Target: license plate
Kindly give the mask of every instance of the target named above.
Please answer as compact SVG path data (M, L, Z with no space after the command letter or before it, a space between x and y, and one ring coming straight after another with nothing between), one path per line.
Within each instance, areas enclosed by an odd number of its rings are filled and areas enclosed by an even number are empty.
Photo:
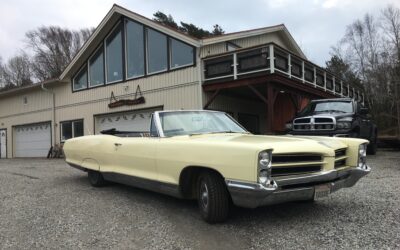
M315 187L314 199L320 199L329 196L329 195L331 192L331 186L328 184L324 185L320 185L316 186Z

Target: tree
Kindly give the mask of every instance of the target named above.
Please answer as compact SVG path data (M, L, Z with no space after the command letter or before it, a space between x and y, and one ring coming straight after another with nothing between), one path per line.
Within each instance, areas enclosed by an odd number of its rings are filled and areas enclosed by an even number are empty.
M191 23L180 22L180 25L177 24L174 19L170 14L166 15L166 14L160 11L158 11L152 15L154 16L153 20L163 24L172 28L178 30L194 37L199 38L199 39L216 35L220 35L225 33L225 31L217 24L213 26L213 30L211 32L203 29Z
M343 60L343 65L338 59L333 57L327 66L333 71L337 70L342 72L346 72L346 67L344 64L348 65L350 70L359 78L361 83L365 90L367 99L367 103L376 122L381 131L394 126L394 120L386 117L396 117L396 105L397 107L397 116L400 116L400 96L394 85L400 80L400 9L390 5L381 11L380 16L374 16L367 14L361 19L356 20L351 24L347 26L346 33L337 46L332 49L332 56L336 56Z
M354 73L349 64L344 61L340 56L336 54L337 55L332 55L331 59L328 61L326 61L326 69L342 79L345 83L349 84L349 85L358 89L363 89L363 85L361 84L361 80L357 77L356 73Z
M1 76L4 86L3 88L9 89L15 87L19 87L28 85L33 83L32 78L31 63L29 58L27 54L22 51L20 54L13 57L8 60L7 64L1 66L0 72Z
M216 23L213 27L212 35L221 35L225 33L225 32L222 28L222 27L217 24Z
M75 30L64 29L56 26L43 26L37 29L26 32L26 41L28 48L32 50L33 54L32 61L32 69L35 77L38 81L42 81L59 77L63 70L76 54L93 31L93 29L82 29L77 31Z
M175 29L177 29L179 28L177 24L174 20L172 16L171 15L167 15L160 11L158 11L152 15L154 16L153 20L154 20L165 25Z
M206 37L210 37L211 35L212 34L208 31L198 27L196 25L189 23L180 22L181 26L180 26L179 30L187 34L200 39Z

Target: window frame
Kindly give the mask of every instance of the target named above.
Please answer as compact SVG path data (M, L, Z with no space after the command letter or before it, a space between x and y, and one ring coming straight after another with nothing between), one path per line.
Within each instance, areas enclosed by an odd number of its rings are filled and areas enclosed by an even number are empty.
M62 137L63 139L63 123L71 123L71 125L72 137L70 139L75 138L74 123L77 122L82 122L83 132L83 136L85 135L84 130L84 120L83 118L81 119L67 120L61 121L59 122L60 126L60 143L64 143L64 142L69 139L63 140ZM79 135L78 137L80 137Z
M93 52L90 53L88 59L86 59L82 65L76 72L72 77L71 82L71 89L72 93L91 89L99 87L109 86L109 85L121 83L131 80L149 77L159 74L167 73L186 68L191 67L197 67L197 47L179 39L180 38L175 37L148 25L137 21L125 16L118 19L111 29L101 41ZM127 74L126 35L126 21L131 21L139 24L143 26L144 38L144 75L127 78ZM148 48L147 29L151 29L164 35L167 39L167 68L166 70L148 73ZM107 82L108 75L107 74L107 61L106 40L113 34L115 30L119 25L122 25L121 29L122 41L122 79L110 82ZM170 40L171 38L176 40L189 46L193 48L193 63L172 68L171 65L171 57ZM103 52L104 80L105 80L104 84L100 84L95 86L89 87L89 60L93 57L100 47L103 47ZM74 80L84 67L86 67L87 75L86 80L87 82L86 87L77 89L74 88Z
M195 55L196 49L196 48L182 41L170 36L167 36L168 40L168 47L170 47L166 49L168 49L169 59L169 71L176 70L182 68L188 67L194 65L195 65L196 53ZM176 41L184 44L192 48L193 50L192 63L186 64L180 66L174 67L172 67L172 40L176 40Z
M148 76L161 73L164 72L169 72L170 70L170 64L169 45L169 37L168 35L164 33L147 26L145 28L145 38L146 60L145 62L146 66L146 76ZM161 70L152 72L150 74L149 69L149 45L148 40L149 42L148 36L148 32L150 29L165 36L166 38L166 46L167 52L166 50L167 58L167 66L165 70Z
M147 72L147 51L146 46L147 42L146 35L146 28L147 26L143 24L128 18L124 18L124 26L123 28L125 33L124 38L124 44L125 58L124 62L125 74L125 80L137 79L138 78L145 77ZM132 22L142 26L143 30L143 56L144 60L143 65L144 63L144 68L143 75L128 77L128 68L127 43L127 32L127 27L126 23L128 22Z
M88 72L87 61L85 61L85 62L79 69L75 75L73 76L72 81L72 87L73 91L80 91L88 88ZM75 87L75 81L76 77L86 68L86 87L81 88L77 89Z
M103 40L102 43L104 46L104 58L105 78L105 85L109 85L114 83L126 81L125 80L124 66L125 62L125 55L124 57L125 52L124 43L125 45L124 39L125 41L124 26L125 26L121 20L119 20L113 27L111 30ZM122 70L121 79L116 80L114 81L108 82L107 57L107 40L110 36L115 35L116 35L115 31L121 24L124 27L120 27L121 37L121 50L122 62L121 60L122 65L121 70Z
M87 89L95 88L100 86L104 86L106 83L106 68L105 61L106 63L105 56L106 56L105 53L104 43L101 43L95 50L88 59L87 62L88 80ZM102 49L103 49L102 54L103 52L102 60L103 58L103 77L104 82L101 84L100 84L93 86L89 85L91 84L90 69L90 63L91 59Z

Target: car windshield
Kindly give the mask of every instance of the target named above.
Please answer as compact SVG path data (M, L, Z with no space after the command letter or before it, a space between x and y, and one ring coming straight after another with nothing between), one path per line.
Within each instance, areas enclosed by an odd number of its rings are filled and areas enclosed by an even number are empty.
M336 101L332 102L312 102L308 105L301 111L299 115L301 116L313 114L318 113L329 113L333 112L344 113L352 113L353 111L353 107L352 102L348 101Z
M222 112L194 111L178 111L176 112L163 112L159 113L160 120L163 132L165 136L188 135L204 134L215 133L249 133L229 116Z

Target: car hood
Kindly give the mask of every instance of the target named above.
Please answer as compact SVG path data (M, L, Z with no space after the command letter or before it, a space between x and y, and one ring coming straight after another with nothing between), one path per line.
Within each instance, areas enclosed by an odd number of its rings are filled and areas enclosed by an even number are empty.
M318 137L314 136L310 137L302 136L293 136L289 135L285 136L275 136L229 133L220 133L216 134L209 134L173 137L178 140L187 140L193 143L206 143L211 147L214 145L225 145L223 146L254 148L258 150L273 149L273 154L298 153L308 153L306 152L320 153L325 155L334 156L334 150L347 147L347 144L338 138L326 137Z
M322 112L320 113L314 113L302 116L295 117L295 119L299 118L316 117L325 116L332 117L336 118L336 120L347 117L351 117L355 114L351 113L347 113L333 112L326 112L322 113Z

